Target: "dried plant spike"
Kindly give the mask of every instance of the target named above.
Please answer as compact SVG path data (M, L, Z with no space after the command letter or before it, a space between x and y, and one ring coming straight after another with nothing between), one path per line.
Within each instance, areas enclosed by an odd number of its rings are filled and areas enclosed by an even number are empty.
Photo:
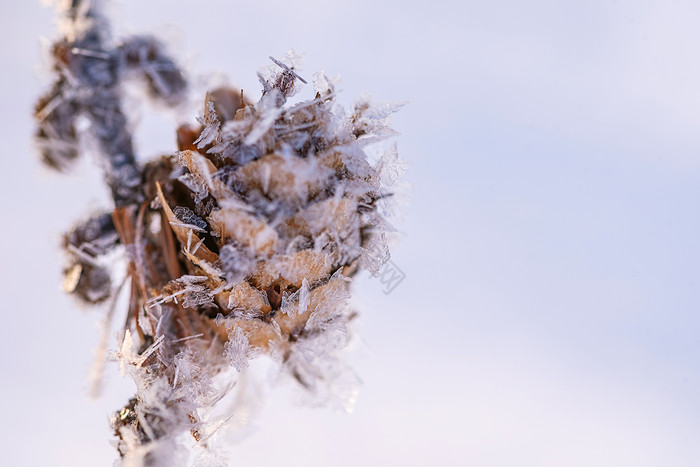
M238 88L218 88L207 93L198 123L177 128L177 152L139 165L120 107L119 81L129 74L141 74L153 95L171 105L185 98L185 83L179 70L154 39L142 35L113 46L105 37L104 20L88 2L73 2L66 12L73 31L56 46L58 82L38 107L39 138L49 152L42 153L51 165L64 166L77 155L76 115L87 115L100 148L115 208L90 218L65 236L65 246L72 260L66 272L64 288L93 304L112 296L112 272L103 258L120 247L127 263L128 307L117 354L122 371L135 381L138 393L110 418L123 465L183 465L187 456L181 436L189 432L197 448L211 449L214 434L232 415L211 416L212 412L235 385L236 375L261 354L277 360L281 369L312 394L329 394L342 365L338 352L350 339L349 321L356 315L347 306L352 277L361 265L373 271L388 259L387 233L392 230L378 202L390 196L388 189L403 169L394 149L389 149L377 163L370 163L366 150L371 143L395 134L389 127L389 115L399 107L376 107L364 98L348 114L338 106L333 82L318 72L314 77L314 98L293 105L286 102L307 83L297 72L300 58L293 51L258 73L263 90L259 102L247 102Z
M66 36L55 43L52 50L54 71L57 77L51 89L37 103L35 116L39 125L36 136L45 163L52 168L67 169L80 152L80 135L76 123L79 116L85 117L90 125L90 135L96 140L107 183L117 206L137 202L143 198L141 191L142 183L131 136L122 107L121 83L127 78L142 77L152 97L170 105L180 102L184 96L186 81L174 61L165 55L163 46L152 36L131 37L120 43L114 43L110 37L108 21L99 12L99 1L73 0L64 12Z

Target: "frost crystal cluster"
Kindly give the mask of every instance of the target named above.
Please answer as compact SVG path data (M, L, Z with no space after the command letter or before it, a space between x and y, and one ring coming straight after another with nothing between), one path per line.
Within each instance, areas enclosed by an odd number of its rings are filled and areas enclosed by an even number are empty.
M110 42L104 20L87 1L73 1L67 9L68 35L54 46L56 84L37 106L38 138L45 161L52 167L65 168L78 155L84 135L95 141L115 204L114 210L93 216L64 237L71 263L66 270L65 287L89 304L115 299L121 280L104 259L116 250L127 257L128 308L118 355L122 369L136 381L137 394L110 418L121 456L128 465L178 465L186 456L178 446L182 434L189 432L196 443L205 448L210 437L228 418L211 416L216 405L235 384L215 384L245 368L252 357L265 353L278 361L281 368L310 392L321 392L334 382L336 351L346 345L351 314L347 306L349 282L360 266L374 272L389 258L385 234L391 230L379 206L402 169L393 149L370 165L365 146L395 134L386 126L393 107L376 107L364 98L346 114L335 102L335 85L320 72L314 78L315 98L291 105L286 101L306 83L294 69L299 59L292 53L258 73L264 91L258 103L249 102L238 89L220 88L207 93L198 124L178 127L176 153L142 164L137 161L121 104L121 83L131 77L145 81L153 97L171 105L183 100L186 86L182 73L152 37L135 37L120 43ZM78 117L87 119L87 130L79 130Z

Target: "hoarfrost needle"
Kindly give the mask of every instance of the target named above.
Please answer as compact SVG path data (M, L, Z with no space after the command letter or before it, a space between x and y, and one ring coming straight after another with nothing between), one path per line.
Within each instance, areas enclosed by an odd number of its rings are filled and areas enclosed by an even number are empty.
M301 58L292 52L259 72L263 96L254 104L235 88L214 89L206 95L199 124L177 128L177 152L142 164L137 159L122 105L122 82L132 78L145 84L153 98L172 106L186 100L186 79L158 41L147 35L116 41L109 36L107 21L92 2L73 0L65 9L66 35L52 47L56 82L36 106L37 138L46 165L66 170L81 152L81 137L88 136L95 141L114 204L113 210L95 215L65 236L65 247L71 260L64 283L66 290L90 304L114 299L113 272L103 259L119 247L127 259L128 308L118 355L123 370L136 382L137 394L110 419L121 458L128 465L180 465L188 458L180 437L187 431L205 450L209 439L231 416L210 417L214 407L235 384L214 384L216 377L244 369L255 355L269 354L307 390L318 393L334 387L340 364L335 354L348 340L349 282L360 266L376 272L388 258L385 233L391 229L378 204L390 194L385 189L405 170L393 147L373 166L364 151L369 143L391 136L388 117L400 107L376 107L365 97L347 114L336 104L334 83L321 73L314 75L315 98L293 106L286 101L306 83L296 71ZM90 125L87 136L78 131L77 118L86 118Z

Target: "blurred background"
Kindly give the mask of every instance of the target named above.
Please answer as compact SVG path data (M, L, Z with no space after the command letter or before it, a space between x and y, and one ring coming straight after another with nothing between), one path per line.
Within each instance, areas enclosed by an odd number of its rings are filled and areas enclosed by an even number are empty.
M289 2L121 0L109 2L116 34L153 33L166 41L201 87L223 74L254 97L260 89L255 72L291 48L306 53L305 78L320 70L342 77L340 101L346 105L366 91L378 101L411 101L394 119L400 155L413 165L405 177L414 190L391 261L406 277L388 295L382 282L364 273L354 286L354 306L361 312L349 358L362 381L352 414L299 406L286 388L269 388L248 437L229 449L233 465L646 466L700 466L700 321L699 304L700 88L700 4L687 0L556 1L552 0ZM54 9L38 3L2 0L0 96L3 144L1 241L4 259L0 282L2 321L0 394L3 404L0 438L5 466L110 466L116 456L106 418L129 398L133 388L109 365L105 391L96 401L87 396L87 379L104 312L82 309L60 290L62 263L60 235L89 212L110 204L93 159L85 158L71 175L52 174L41 166L32 142L34 101L50 82L45 42L57 36ZM137 135L138 150L146 158L171 151L174 146L172 115L144 107Z

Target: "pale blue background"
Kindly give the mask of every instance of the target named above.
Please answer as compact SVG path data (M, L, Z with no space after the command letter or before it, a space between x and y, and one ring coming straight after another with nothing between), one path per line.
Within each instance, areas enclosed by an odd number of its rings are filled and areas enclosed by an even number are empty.
M362 313L357 330L362 339L352 355L363 384L353 415L298 407L274 390L257 421L258 430L232 450L233 465L700 466L700 352L698 210L700 191L700 4L692 1L449 1L265 2L213 1L188 2L123 0L112 4L121 32L154 32L170 41L193 73L225 72L237 84L257 93L256 70L291 47L307 53L306 77L318 69L342 76L343 103L366 91L380 101L411 101L395 119L400 154L414 165L406 177L415 189L402 229L406 234L393 256L408 277L390 296L383 295L380 284L366 276L356 284L355 303ZM87 397L85 379L97 341L99 313L81 312L60 290L59 234L87 211L105 204L104 190L88 159L70 176L52 175L39 166L31 141L31 105L48 82L37 37L54 38L53 11L30 2L2 1L0 94L2 157L2 319L0 395L3 404L0 437L4 465L110 465L114 455L105 416L129 397L130 386L112 374L104 397L93 403ZM143 155L151 156L171 146L169 116L146 117L138 135Z

